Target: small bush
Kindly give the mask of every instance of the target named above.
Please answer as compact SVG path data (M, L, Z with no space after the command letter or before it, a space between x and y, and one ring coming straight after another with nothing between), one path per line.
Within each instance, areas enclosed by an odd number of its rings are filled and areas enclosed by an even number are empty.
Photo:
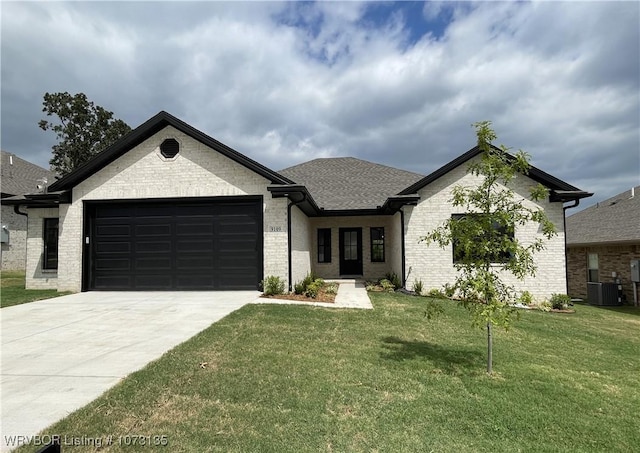
M419 295L421 295L423 288L423 284L421 280L416 279L414 282L413 289L413 291L417 293Z
M331 283L329 283L325 286L324 291L328 294L334 295L337 294L338 290L338 284L333 282Z
M551 303L548 301L543 301L536 307L540 310L544 312L548 312L551 311L552 307Z
M305 289L306 289L303 281L301 281L294 284L294 292L296 295L300 295L304 293Z
M533 304L533 297L530 292L526 291L523 291L517 301L517 302L521 303L521 304L529 306L529 305Z
M277 276L271 276L267 277L262 283L263 291L265 296L278 295L283 294L285 289L285 283L283 279Z
M393 292L396 288L394 284L389 280L385 278L385 279L380 280L380 286L382 287L383 291L389 292Z
M322 287L324 283L321 279L317 279L308 285L304 293L306 297L314 298L314 300L317 296L319 291Z
M308 286L309 285L315 281L315 277L312 273L308 273L302 281L303 289L304 287L305 291Z
M394 272L390 273L387 273L384 280L390 281L389 282L394 285L394 289L398 289L402 287L402 283L398 275ZM382 284L382 280L380 283Z
M427 296L434 298L446 299L447 297L445 293L441 290L436 288L432 288L432 289L428 291Z
M563 294L552 294L550 301L549 301L553 309L557 309L564 310L568 309L570 304L571 304L571 300L570 296Z

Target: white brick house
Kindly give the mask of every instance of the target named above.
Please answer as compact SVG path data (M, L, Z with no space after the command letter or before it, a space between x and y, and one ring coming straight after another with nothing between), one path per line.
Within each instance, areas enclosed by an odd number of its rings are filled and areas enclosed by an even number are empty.
M452 280L455 272L451 250L425 246L418 239L455 213L450 203L452 189L457 184L473 185L476 181L466 172L466 164L480 154L477 146L427 177L413 173L352 158L317 159L276 173L168 114L162 111L73 173L52 184L47 194L29 195L10 202L26 206L30 218L27 239L27 288L56 288L62 291L110 290L255 289L263 278L272 274L283 278L289 287L310 272L326 278L353 276L372 279L394 272L410 287L415 279L423 280L425 289L436 288ZM540 298L566 291L563 203L590 195L533 167L528 176L518 176L514 189L526 198L528 187L541 182L551 190L549 199L540 203L556 226L560 234L547 243L547 249L537 255L538 275L522 283L513 282ZM539 234L535 225L518 229L515 234L526 242Z

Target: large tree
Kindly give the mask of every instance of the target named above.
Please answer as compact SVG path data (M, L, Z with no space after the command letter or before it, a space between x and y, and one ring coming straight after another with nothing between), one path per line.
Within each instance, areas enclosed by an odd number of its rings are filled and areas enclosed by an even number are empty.
M108 111L88 100L84 93L73 94L65 93L45 93L43 103L43 111L50 117L55 115L59 120L54 122L46 120L39 121L39 127L44 130L51 130L56 133L58 141L52 148L53 156L50 162L51 168L63 176L73 171L120 138L130 132L131 128L121 120L113 118L113 112Z
M522 151L512 154L503 146L497 148L490 143L497 138L489 121L474 123L478 144L482 152L481 157L469 165L468 172L478 177L478 184L471 187L458 185L453 188L452 204L465 214L453 216L421 239L428 244L434 243L442 247L452 246L457 277L449 289L458 296L462 305L472 313L474 324L487 329L487 372L492 373L492 325L508 328L514 311L512 304L518 295L514 288L503 281L505 273L510 273L520 280L536 272L533 255L544 248L544 239L549 239L556 234L556 229L541 207L527 202L512 189L516 176L528 174L530 167L528 154ZM533 241L523 242L517 237L517 228L532 222L539 225L542 234ZM531 189L529 197L533 202L548 198L548 190L539 183Z

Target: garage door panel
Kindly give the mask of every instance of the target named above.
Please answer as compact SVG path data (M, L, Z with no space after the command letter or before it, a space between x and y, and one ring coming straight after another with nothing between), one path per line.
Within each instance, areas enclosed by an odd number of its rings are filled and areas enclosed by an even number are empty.
M101 224L97 226L97 234L101 237L129 237L131 234L131 229L130 225L116 224Z
M213 238L206 240L183 239L179 239L176 241L177 247L177 254L179 255L183 253L197 252L200 253L208 252L213 253L214 249L214 243Z
M172 249L172 243L169 239L160 241L158 240L152 241L138 240L131 246L135 246L136 253L170 253Z
M168 280L160 275L156 274L151 274L147 275L136 275L134 281L134 286L136 290L168 290L173 289L173 286L171 280Z
M131 270L131 261L127 258L101 258L96 260L96 269L100 270L109 271L127 271Z
M148 257L137 257L134 262L135 268L138 272L143 271L153 270L157 271L164 270L171 271L172 265L170 257L154 256Z
M164 219L162 224L153 224L153 223L138 225L135 226L135 234L137 238L150 237L165 236L170 237L172 234L172 227L170 223L164 223L168 221Z
M101 242L96 245L98 253L108 253L115 254L130 253L131 249L131 242L123 242L119 239L115 240Z
M196 290L210 290L217 289L215 283L214 279L211 274L193 275L195 274L181 274L177 276L176 289L181 290L185 289Z
M94 290L95 289L111 290L118 289L124 289L132 287L132 282L131 277L127 275L110 276L104 275L100 275L102 276L96 277Z
M262 201L218 201L203 202L178 200L174 202L144 202L133 204L95 205L90 213L93 224L92 231L89 287L95 289L118 289L141 290L164 289L255 289L262 276Z
M210 273L214 272L215 266L214 257L198 256L186 256L184 257L178 257L176 265L178 269L183 270L204 270Z

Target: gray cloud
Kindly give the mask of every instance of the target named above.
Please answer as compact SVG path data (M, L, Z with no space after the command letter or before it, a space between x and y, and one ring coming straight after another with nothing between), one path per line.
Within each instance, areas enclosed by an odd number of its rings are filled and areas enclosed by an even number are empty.
M594 202L620 192L640 182L640 145L639 4L634 2L444 3L425 5L425 16L432 23L443 17L453 20L441 34L429 33L410 45L402 14L392 14L377 28L362 20L369 6L365 3L282 3L78 2L70 3L2 3L2 148L46 167L54 137L38 129L43 93L56 91L83 92L134 127L164 109L275 170L320 156L354 156L422 173L429 173L474 145L473 122L492 119L501 143L529 151L535 165L581 188L597 192Z

